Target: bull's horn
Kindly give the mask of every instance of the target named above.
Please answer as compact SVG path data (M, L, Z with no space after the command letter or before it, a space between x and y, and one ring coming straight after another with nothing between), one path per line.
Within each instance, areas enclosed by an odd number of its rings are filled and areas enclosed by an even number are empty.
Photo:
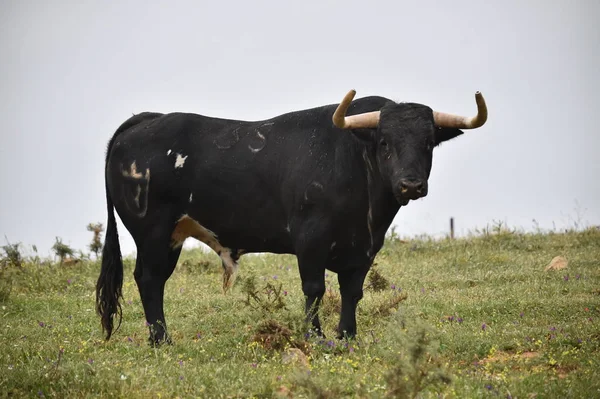
M486 103L481 93L478 90L475 95L478 111L477 115L473 117L467 117L434 111L433 114L435 124L439 127L467 129L472 129L480 127L486 122L488 114Z
M380 111L371 112L349 116L345 116L348 108L356 94L356 90L351 90L346 95L341 102L335 112L332 119L335 126L339 128L347 129L366 128L375 128L378 126L380 117Z

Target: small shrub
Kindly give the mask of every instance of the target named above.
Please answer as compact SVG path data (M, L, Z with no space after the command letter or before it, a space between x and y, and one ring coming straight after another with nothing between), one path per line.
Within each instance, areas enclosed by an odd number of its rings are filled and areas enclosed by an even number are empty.
M309 354L310 350L309 344L303 340L295 339L293 332L289 327L285 326L274 320L269 319L261 322L258 326L255 334L253 337L253 341L258 343L266 349L270 350L281 351L289 347L298 349L305 354Z
M221 268L206 260L197 260L187 259L180 263L179 269L181 272L191 274L208 274L212 273L216 274L221 272Z
M434 349L432 336L433 332L427 326L413 322L409 323L401 316L398 321L391 326L391 339L398 342L395 345L399 346L398 355L392 355L393 359L389 359L394 366L386 375L387 391L386 396L394 398L415 398L428 389L437 389L452 382L450 376L443 368L442 362Z
M330 288L327 288L325 293L321 301L320 308L322 313L325 317L329 317L337 315L341 312L341 297L338 291Z
M12 277L9 270L4 266L0 266L0 303L3 303L7 301L9 297L12 290Z
M7 244L1 247L4 252L4 257L3 262L17 267L22 267L23 258L20 251L19 246L20 248L21 243L11 244L7 239Z
M63 264L64 260L68 256L72 258L74 254L74 250L66 244L63 243L61 238L57 237L56 236L56 241L52 248L52 249L59 258L60 260L60 264Z
M391 286L389 280L382 275L376 267L372 267L368 275L368 283L366 288L376 292L382 291L387 289Z
M102 239L102 234L104 230L102 223L98 223L94 224L90 222L87 227L87 230L93 233L93 237L91 242L88 246L89 250L94 253L97 260L99 254L103 247L101 239Z
M245 304L255 309L264 311L270 313L270 312L286 308L281 282L277 285L267 281L263 286L259 287L255 276L251 276L244 279L242 285L242 291L246 296Z
M390 315L394 313L398 308L399 304L407 299L408 295L404 293L399 293L395 294L390 298L383 302L375 308L375 312L378 316L385 317Z

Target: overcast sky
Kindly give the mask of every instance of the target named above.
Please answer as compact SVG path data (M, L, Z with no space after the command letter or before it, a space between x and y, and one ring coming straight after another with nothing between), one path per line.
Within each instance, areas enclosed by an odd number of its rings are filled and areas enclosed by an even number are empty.
M58 1L0 0L0 234L13 242L34 245L46 256L57 235L77 249L84 249L91 237L85 226L90 222L106 222L104 183L104 155L107 142L118 126L133 113L184 111L219 117L252 120L264 119L290 111L339 102L348 89L356 88L358 97L377 94L399 101L422 102L437 110L465 114L475 113L474 91L481 90L489 104L488 124L436 149L428 196L401 209L394 222L400 235L430 234L440 236L448 231L448 218L454 215L459 235L497 220L531 231L535 219L541 228L573 227L575 223L600 226L600 131L598 127L600 80L600 1L440 1L436 2L374 1L218 1L112 1ZM136 250L130 235L120 223L121 242L125 255Z

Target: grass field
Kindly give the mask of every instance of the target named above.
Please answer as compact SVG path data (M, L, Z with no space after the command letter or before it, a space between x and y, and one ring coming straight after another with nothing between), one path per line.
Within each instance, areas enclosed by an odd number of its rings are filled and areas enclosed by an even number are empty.
M108 343L103 340L98 317L94 311L94 286L100 269L97 261L64 266L26 262L22 268L4 266L0 288L0 397L116 397L139 398L196 397L217 398L276 397L287 398L390 397L600 398L600 231L596 228L578 232L539 234L521 234L500 229L466 239L448 240L388 240L379 254L358 311L359 338L348 342L334 340L339 298L335 274L327 273L328 288L321 313L327 339L306 336L303 324L303 297L294 256L243 256L235 289L226 295L222 293L219 258L196 249L183 254L176 271L167 284L165 312L173 345L150 348L141 304L132 274L134 261L126 259L122 326ZM568 269L547 272L543 269L557 254L568 258Z

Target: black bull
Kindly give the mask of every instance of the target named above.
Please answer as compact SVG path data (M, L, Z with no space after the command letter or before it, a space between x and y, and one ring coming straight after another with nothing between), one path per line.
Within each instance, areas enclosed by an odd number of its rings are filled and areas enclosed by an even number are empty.
M478 116L469 118L435 112L423 104L397 103L379 96L353 100L353 91L341 103L285 114L265 121L251 122L219 119L194 114L174 113L144 113L131 117L118 128L108 145L105 169L108 222L100 276L98 280L96 305L107 340L112 335L115 317L121 320L120 300L123 278L123 268L114 213L115 209L136 243L137 256L134 274L150 329L150 343L159 343L168 339L163 308L164 286L176 266L183 242L188 237L194 237L211 247L222 259L224 289L232 284L241 254L257 252L288 253L297 256L303 291L306 298L306 317L316 332L322 333L317 309L325 290L325 269L337 272L342 301L338 335L351 337L356 334L356 307L361 298L364 279L384 240L384 236L400 207L427 194L427 182L431 169L433 147L462 133L460 129L480 127L485 121L487 112L482 96L477 92Z

